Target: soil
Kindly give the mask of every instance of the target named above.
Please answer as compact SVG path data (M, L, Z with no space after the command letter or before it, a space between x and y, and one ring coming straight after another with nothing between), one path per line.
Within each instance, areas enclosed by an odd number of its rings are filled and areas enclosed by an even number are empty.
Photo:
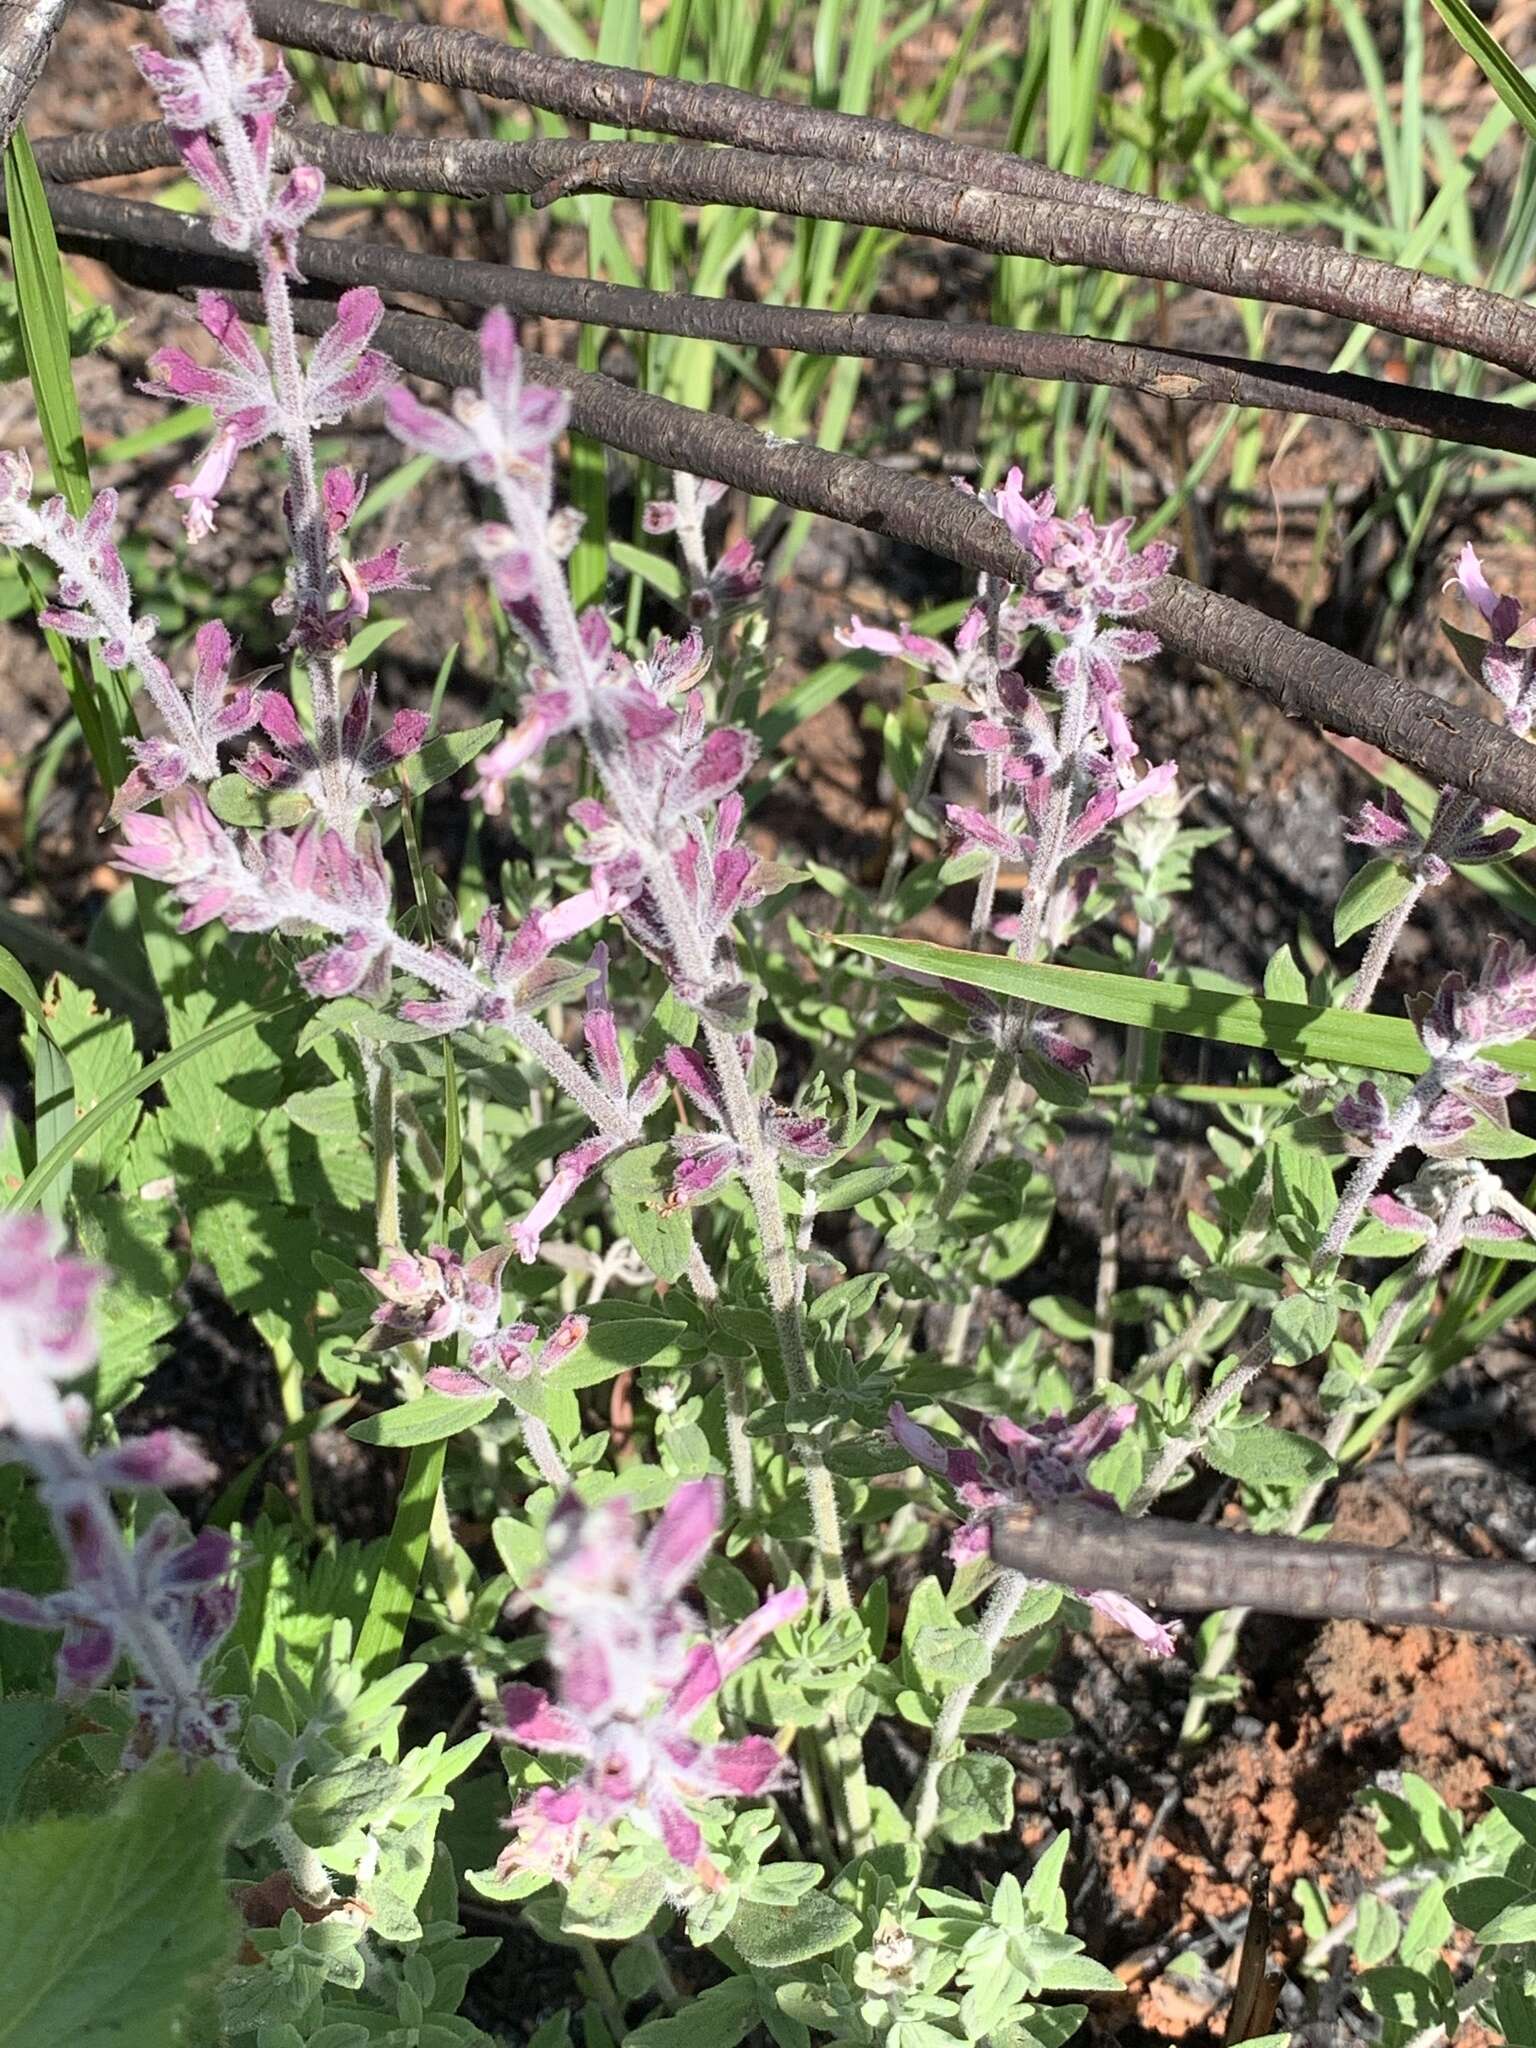
M1086 2039L1134 2048L1221 2043L1238 1949L1257 1882L1267 1885L1284 2023L1312 2048L1371 2038L1343 1970L1306 2006L1296 1968L1305 1947L1292 1895L1299 1878L1320 1886L1338 1920L1382 1874L1381 1850L1357 1794L1411 1770L1469 1814L1489 1783L1536 1783L1536 1656L1524 1645L1343 1623L1312 1627L1254 1618L1238 1640L1236 1708L1217 1709L1203 1749L1178 1753L1190 1660L1152 1667L1120 1636L1071 1638L1039 1689L1074 1712L1071 1738L1018 1751L1018 1828L993 1859L1000 1868L1066 1826L1074 1844L1072 1925L1123 1980L1125 1997L1096 2005ZM1413 601L1389 622L1376 600L1388 527L1364 551L1341 544L1351 511L1380 484L1370 440L1336 423L1309 421L1279 455L1287 422L1265 415L1257 487L1237 493L1224 460L1215 464L1183 530L1200 579L1466 702L1472 694L1438 630L1441 586L1464 539L1477 538L1494 584L1529 591L1533 519L1525 504L1450 490L1423 549ZM1179 758L1197 822L1223 825L1229 838L1202 858L1175 927L1180 959L1252 981L1301 923L1322 934L1356 857L1340 827L1368 785L1336 747L1220 681L1161 662L1139 681L1131 707L1149 759ZM1536 1380L1523 1324L1458 1372L1336 1494L1336 1534L1375 1545L1536 1559ZM114 875L103 863L100 798L79 748L67 750L48 789L40 765L67 707L39 635L21 621L0 629L0 876L13 907L78 939ZM460 643L447 722L471 724L494 698L491 622L462 540L472 509L458 481L440 472L378 538L410 537L426 590L397 606L409 624L377 658L386 704L423 703L444 646ZM888 674L797 728L786 747L792 765L756 821L788 853L877 879L892 824L891 794L866 708L896 701ZM777 692L833 655L832 631L853 610L884 619L962 594L951 567L854 530L819 523L769 595ZM106 349L76 365L76 387L99 480L121 487L126 526L164 567L179 535L167 489L184 449L127 468L100 462L102 448L163 416L135 387L149 353L187 328L185 309L80 262L77 275L126 323ZM174 1418L197 1432L229 1478L271 1444L283 1425L263 1345L198 1275L171 1354L139 1402L136 1423ZM75 9L28 117L35 136L147 117L153 109L127 57L140 19L87 0ZM1190 1245L1181 1218L1206 1201L1205 1113L1160 1107L1155 1184L1128 1197L1122 1220L1122 1283L1169 1282ZM986 1310L1022 1334L1027 1297L1053 1291L1092 1296L1105 1159L1101 1138L1071 1121L1053 1161L1061 1218L1043 1260ZM420 248L582 270L582 238L545 219L433 203L335 218ZM1376 149L1371 112L1331 35L1322 38L1312 90L1276 93L1264 116L1339 183ZM536 1941L515 1917L466 1901L469 1930L503 1934L504 1954L476 1980L471 2007L488 2027L518 2012L518 2038L571 1997L570 1958ZM893 254L874 309L985 318L988 267L972 254L909 244ZM1395 963L1385 1001L1479 955L1487 901L1456 883L1434 896ZM247 460L197 575L235 590L278 562L267 479ZM378 1466L341 1435L314 1439L318 1514L343 1535L377 1535L393 1512ZM1132 498L1157 499L1170 481L1167 414L1143 398L1120 393L1109 411L1116 458ZM1424 94L1465 142L1489 103L1470 62L1436 30ZM879 453L889 420L922 390L917 374L883 364L866 374L849 444ZM925 468L960 467L979 430L978 392L964 389L901 455ZM1172 293L1169 332L1211 350L1248 353L1242 322L1226 301ZM1265 346L1286 360L1326 367L1347 330L1311 315L1273 316ZM398 90L401 126L444 128L479 110L410 84ZM449 872L461 854L463 808L447 793L428 808L428 856ZM39 451L24 387L0 388L0 440ZM969 907L958 892L922 920L924 936L962 941ZM443 0L435 16L499 33L497 0ZM1483 182L1489 212L1506 208L1516 159L1497 151ZM904 84L948 54L941 30L901 57ZM364 463L384 474L395 458L375 420L361 433ZM24 1092L11 1025L0 1025L0 1081ZM1226 1495L1206 1481L1177 1510L1219 1519ZM1302 1426L1311 1416L1305 1386L1269 1388ZM534 322L530 344L570 353L570 330ZM1226 1071L1218 1054L1184 1048L1191 1079ZM771 228L748 273L765 281L782 250ZM1373 343L1376 372L1408 375L1394 343ZM676 1957L685 1986L708 1982L706 1959ZM272 651L258 612L246 648L254 662ZM1188 419L1195 452L1219 422L1215 413ZM1326 489L1337 493L1321 545L1316 528ZM1526 62L1524 16L1504 40ZM267 1477L291 1487L291 1470L276 1457ZM1238 183L1234 201L1274 197Z

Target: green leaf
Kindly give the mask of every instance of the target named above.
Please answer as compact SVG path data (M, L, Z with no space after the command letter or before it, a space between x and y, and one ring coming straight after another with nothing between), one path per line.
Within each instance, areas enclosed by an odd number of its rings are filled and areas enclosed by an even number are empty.
M1370 1070L1419 1075L1430 1063L1408 1019L1293 1003L1061 965L1038 965L931 944L862 934L836 938L835 942L900 968L942 977L1060 1011L1145 1030L1169 1032L1270 1052L1287 1061L1323 1061ZM1536 1077L1536 1043L1490 1049L1490 1056L1521 1076L1523 1086Z
M1520 1901L1510 1904L1477 1929L1479 1941L1486 1947L1524 1944L1536 1940L1536 1894L1527 1893Z
M22 336L19 301L15 286L6 280L0 280L0 384L15 381L28 374ZM87 307L67 309L69 353L73 359L85 356L117 334L122 326L111 307L102 302Z
M56 483L77 517L90 506L92 491L82 426L72 382L69 328L60 257L44 187L26 136L18 129L7 145L5 171L8 232L11 240L24 352L41 425Z
M669 1317L651 1302L604 1299L584 1311L590 1323L585 1348L613 1371L631 1367L673 1368L682 1361L689 1326L675 1318Z
M283 828L296 825L309 815L314 807L309 797L298 791L267 791L259 788L243 776L232 773L218 777L208 788L207 797L210 808L221 821L233 827L260 830L270 827Z
M855 1168L819 1185L819 1211L824 1214L850 1208L902 1183L907 1179L910 1169L905 1165L870 1165Z
M245 1796L240 1780L209 1765L190 1777L179 1761L165 1760L129 1778L117 1806L105 1816L51 1819L0 1833L0 2048L164 2048L180 2036L179 2018L203 1985L233 1951L238 1931L224 1892L224 1846Z
M177 1219L169 1204L147 1204L132 1198L104 1195L76 1208L76 1233L81 1252L107 1269L111 1277L98 1298L95 1319L100 1339L93 1395L97 1414L110 1413L133 1395L161 1358L161 1342L176 1328L183 1311L176 1297L186 1275L186 1254L171 1249L168 1240Z
M42 1004L29 975L12 953L0 946L0 993L12 1000L36 1026L43 1027L44 1019Z
M1478 17L1468 0L1434 0L1434 5L1457 42L1470 54L1505 106L1531 137L1536 139L1536 89Z
M120 1090L137 1076L142 1063L135 1049L132 1021L100 1012L93 996L59 974L54 976L44 990L43 1013L49 1034L67 1063L73 1084L75 1118L83 1117L110 1097L117 1102ZM72 1191L77 1200L93 1187L108 1188L116 1177L140 1113L136 1097L121 1103L117 1113L75 1149Z
M1350 880L1339 898L1334 915L1334 939L1340 945L1363 929L1374 926L1400 903L1413 887L1413 877L1396 862L1384 856L1368 861Z
M1274 1358L1281 1364L1301 1364L1321 1354L1331 1342L1338 1323L1338 1308L1330 1301L1302 1290L1278 1302L1272 1313L1270 1327Z
M567 1894L559 1922L562 1931L604 1940L627 1940L644 1933L666 1900L667 1876L655 1862L636 1867L616 1867L612 1862L588 1859L576 1876Z
M772 1969L794 1965L830 1951L854 1939L861 1927L858 1916L823 1892L812 1892L791 1906L772 1906L749 1901L743 1903L729 1924L728 1938L744 1959L755 1968Z
M69 1724L71 1714L55 1699L19 1695L0 1701L0 1826L10 1819L17 1807L24 1779L32 1766L54 1745Z
M417 1397L351 1425L346 1433L356 1442L388 1448L412 1448L441 1442L486 1420L499 1405L499 1397L491 1392L484 1396L460 1397L429 1389Z
M354 1662L370 1680L391 1669L398 1660L428 1548L432 1516L441 1483L446 1447L441 1440L412 1449L390 1535L358 1640Z
M611 1197L615 1230L630 1241L642 1261L658 1279L671 1283L679 1279L687 1268L693 1245L692 1219L688 1211L663 1212L654 1200L616 1193Z
M304 1784L293 1799L290 1814L292 1826L303 1842L318 1851L336 1846L354 1829L387 1814L403 1794L409 1776L404 1769L379 1756L356 1757Z
M735 2048L759 2022L760 2010L756 1986L750 1977L735 1977L691 1997L676 2013L648 2021L625 2035L625 2048Z
M1530 1897L1526 1888L1506 1876L1488 1875L1449 1887L1446 1894L1446 1904L1457 1922L1478 1934L1508 1909L1521 1907Z
M91 478L71 369L71 332L63 285L63 266L43 184L26 134L18 127L6 145L4 170L7 216L22 345L37 411L55 482L74 514L82 517L92 501ZM131 713L95 649L81 662L55 635L49 639L92 757L108 789L117 788L127 767L120 734Z
M228 1042L260 1025L295 1014L310 1000L299 992L265 1003L242 1008L197 1031L179 1045L148 1064L74 1124L73 1129L42 1157L23 1183L8 1196L1 1207L10 1213L35 1207L82 1146L116 1116L126 1104L206 1058L216 1048L226 1050Z
M505 729L504 721L493 720L466 730L438 735L418 751L401 759L394 767L393 772L402 789L414 798L467 765L496 740Z
M24 1011L28 1020L27 1044L33 1067L34 1120L34 1156L44 1154L67 1140L76 1120L73 1079L68 1058L56 1040L49 1017L26 972L9 952L3 952L3 989ZM44 1205L55 1217L62 1214L72 1186L72 1158L59 1186L50 1190Z
M979 1751L953 1760L941 1770L938 1784L940 1829L953 1844L964 1845L1007 1829L1013 1822L1015 1773L1005 1757Z
M1393 1906L1369 1891L1361 1896L1357 1906L1357 1924L1352 1946L1355 1961L1364 1970L1385 1962L1396 1949L1401 1934L1401 1920Z
M987 1676L990 1666L990 1656L976 1629L959 1625L922 1626L913 1636L908 1651L914 1667L924 1679L945 1687L976 1684Z
M1335 1470L1334 1460L1317 1443L1300 1435L1261 1422L1247 1426L1215 1429L1203 1453L1213 1469L1252 1486L1290 1486L1306 1484Z

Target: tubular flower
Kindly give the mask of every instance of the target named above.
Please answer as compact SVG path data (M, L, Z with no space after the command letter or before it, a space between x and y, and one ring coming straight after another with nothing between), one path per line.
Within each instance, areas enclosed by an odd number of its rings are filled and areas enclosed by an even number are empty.
M165 1747L194 1758L226 1755L234 1723L234 1703L207 1697L200 1669L234 1621L239 1596L233 1584L234 1544L222 1531L208 1530L191 1540L174 1515L160 1515L129 1549L112 1510L112 1491L207 1485L217 1474L178 1431L165 1430L92 1454L79 1441L88 1410L60 1388L92 1368L97 1353L91 1309L108 1274L63 1252L58 1225L36 1213L0 1220L0 1458L18 1459L35 1473L65 1564L69 1583L54 1593L0 1589L0 1621L62 1634L56 1666L60 1694L76 1697L105 1685L125 1656L132 1666L136 1725L123 1760L129 1768Z
M673 1045L664 1054L665 1072L712 1129L679 1133L671 1142L677 1163L666 1206L675 1211L708 1197L740 1170L743 1158L737 1141L730 1133L728 1116L715 1076L706 1060L695 1050ZM759 1106L762 1133L771 1150L805 1166L821 1164L831 1157L833 1146L830 1128L825 1118L802 1114L765 1099Z
M1536 721L1536 620L1525 616L1517 598L1492 590L1476 552L1469 542L1458 559L1457 575L1447 587L1457 589L1475 607L1489 627L1490 639L1481 658L1482 682L1504 707L1509 729L1528 738Z
M719 1641L706 1638L680 1597L700 1567L720 1526L724 1498L716 1480L685 1482L642 1543L630 1508L617 1497L592 1510L566 1495L549 1525L549 1564L534 1590L549 1615L550 1655L558 1680L555 1697L528 1685L512 1684L502 1692L500 1738L538 1753L574 1758L579 1773L564 1786L541 1788L512 1812L514 1839L497 1866L504 1877L529 1869L564 1881L593 1841L622 1821L659 1840L674 1863L708 1889L722 1881L707 1854L696 1808L713 1799L755 1797L784 1784L788 1770L775 1744L762 1735L715 1742L695 1735L693 1725L732 1674L746 1664L771 1633L803 1611L807 1596L799 1586L777 1593Z
M970 1515L951 1540L950 1556L958 1564L986 1557L990 1550L990 1513L1016 1503L1040 1504L1068 1497L1083 1498L1110 1509L1118 1504L1087 1479L1088 1465L1118 1440L1135 1420L1135 1403L1101 1409L1074 1423L1059 1413L1026 1428L1002 1418L954 1408L975 1448L943 1444L895 1403L890 1412L890 1430L898 1445L919 1465L943 1478ZM1107 1591L1080 1591L1088 1604L1131 1633L1155 1656L1172 1655L1176 1634L1123 1596Z
M71 638L94 643L110 670L136 670L166 730L165 735L130 742L137 763L116 795L112 814L117 818L192 781L208 781L219 773L218 746L248 729L255 719L255 695L247 684L228 691L234 647L224 626L210 621L196 636L196 663L190 703L155 648L156 620L135 615L129 580L114 539L117 493L101 491L83 518L71 516L61 496L32 506L32 468L24 453L0 454L0 542L35 548L52 563L58 574L57 602L41 613L41 622Z
M383 1298L372 1316L374 1349L408 1344L431 1344L466 1334L476 1341L492 1336L500 1322L501 1278L511 1248L499 1245L468 1259L445 1246L434 1244L426 1255L413 1255L397 1249L389 1252L379 1269L362 1269L362 1276Z
M427 714L417 710L398 710L382 733L370 736L376 684L371 678L360 685L349 702L341 727L342 795L346 805L360 813L369 808L386 808L399 801L397 792L373 779L421 748L429 726ZM250 748L236 765L240 774L263 789L304 794L317 804L323 793L324 763L302 727L292 701L281 692L261 691L254 717L270 746Z

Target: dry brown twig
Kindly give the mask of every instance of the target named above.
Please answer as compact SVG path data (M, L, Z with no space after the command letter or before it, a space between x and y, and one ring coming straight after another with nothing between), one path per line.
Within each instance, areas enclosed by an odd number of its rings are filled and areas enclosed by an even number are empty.
M1354 659L1236 601L1169 576L1159 587L1145 616L1170 652L1245 683L1290 715L1363 739L1428 774L1521 817L1536 817L1536 754L1507 730ZM1016 548L1006 530L977 500L946 485L805 444L780 442L737 420L693 410L547 358L527 358L529 380L560 385L571 394L573 425L589 437L666 468L720 480L757 495L908 541L977 571L1007 579L1016 571ZM161 209L139 208L132 224L142 244L152 230L157 246L177 252L174 264L156 267L128 240L90 239L92 253L162 290L242 276L202 224ZM397 312L386 317L379 338L406 370L441 383L473 385L478 372L474 338L446 321ZM85 202L84 217L130 223L125 203L60 192L60 208ZM310 298L295 309L305 331L322 331L332 318L329 304ZM300 264L313 276L336 246L310 236L301 243Z
M1078 1501L1060 1501L1046 1506L1003 1510L994 1518L993 1555L1000 1566L1033 1577L1114 1591L1174 1612L1205 1612L1240 1607L1305 1619L1355 1619L1380 1626L1420 1626L1504 1636L1536 1637L1536 1572L1521 1564L1463 1560L1151 1520L1129 1521L1114 1511Z
M504 265L434 257L350 237L326 244L316 275L332 283L365 283L480 306L504 305L515 313L753 347L908 362L967 371L1134 389L1164 400L1250 406L1335 419L1362 429L1407 432L1520 454L1536 453L1536 418L1521 408L1383 381L1190 351L941 320L855 314L652 291ZM353 134L315 123L293 123L281 141L287 158L314 163L332 183L364 189L428 190L472 196L503 189L533 190L563 144L521 145ZM148 123L38 142L37 159L47 178L69 185L176 164L175 148L162 124ZM88 226L91 214L72 202L60 201L60 220Z

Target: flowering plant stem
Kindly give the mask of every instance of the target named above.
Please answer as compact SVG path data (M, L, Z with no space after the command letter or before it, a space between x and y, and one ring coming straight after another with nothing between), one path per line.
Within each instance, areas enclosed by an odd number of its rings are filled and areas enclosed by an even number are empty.
M932 1733L927 1759L912 1803L911 1814L914 1840L920 1850L926 1848L939 1815L939 1779L959 1740L964 1718L982 1685L989 1679L1007 1631L1032 1582L1023 1573L1003 1571L994 1583L978 1626L977 1636L986 1653L987 1668L980 1678L949 1691Z
M1406 896L1374 928L1359 973L1342 1007L1357 1012L1367 1011L1402 934L1419 903L1431 884L1428 876L1415 876Z
M1423 1288L1443 1270L1458 1244L1469 1200L1465 1195L1453 1202L1441 1225L1419 1253L1402 1288L1381 1316L1361 1359L1359 1378L1362 1388L1387 1360ZM1220 1676L1232 1660L1241 1628L1251 1609L1228 1609L1211 1639L1201 1663L1200 1678L1208 1681ZM1306 1487L1282 1523L1283 1534L1294 1537L1304 1534L1333 1477L1325 1473ZM1345 1461L1358 1406L1349 1402L1332 1417L1322 1439L1322 1448L1336 1464ZM1200 1736L1209 1704L1197 1686L1186 1709L1180 1732L1180 1744L1189 1744ZM1370 1427L1380 1427L1373 1412Z
M990 1145L1006 1100L1015 1065L1009 1053L999 1053L993 1060L960 1146L944 1177L937 1200L937 1214L941 1221L947 1221Z

